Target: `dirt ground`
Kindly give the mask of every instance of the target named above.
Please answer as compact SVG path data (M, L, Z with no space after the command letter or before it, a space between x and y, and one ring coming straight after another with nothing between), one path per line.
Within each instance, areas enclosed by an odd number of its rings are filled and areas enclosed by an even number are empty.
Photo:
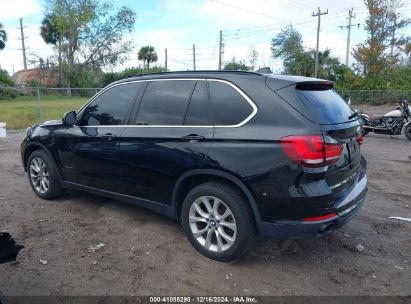
M23 132L9 132L7 138L0 138L0 231L7 230L18 243L25 246L14 262L0 265L0 290L6 295L283 295L411 295L411 223L387 218L391 216L411 217L411 143L404 136L392 138L373 134L366 137L362 150L368 162L369 190L363 209L344 227L334 234L321 239L297 241L260 240L255 249L242 259L230 264L217 263L202 256L192 248L178 223L141 208L79 192L71 192L60 199L52 201L44 201L35 196L29 185L20 161L19 146ZM106 246L93 253L88 252L88 247L103 242ZM365 112L376 114L384 112L382 107L374 108L366 107ZM360 243L366 248L360 253L352 249ZM47 265L42 264L39 260L47 260Z

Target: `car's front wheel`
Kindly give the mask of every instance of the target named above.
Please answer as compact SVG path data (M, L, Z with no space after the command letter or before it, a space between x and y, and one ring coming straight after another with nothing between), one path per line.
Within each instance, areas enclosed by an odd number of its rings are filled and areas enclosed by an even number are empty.
M40 198L45 199L51 199L55 198L59 196L63 193L63 189L60 183L53 160L49 156L45 151L41 150L36 150L30 155L28 160L27 167L28 176L31 186L33 190Z
M252 244L254 237L254 222L252 217L252 213L246 200L242 194L235 188L230 185L223 183L210 182L197 186L189 192L183 204L182 215L182 223L188 237L193 246L202 254L212 259L223 262L228 262L236 259L245 254Z

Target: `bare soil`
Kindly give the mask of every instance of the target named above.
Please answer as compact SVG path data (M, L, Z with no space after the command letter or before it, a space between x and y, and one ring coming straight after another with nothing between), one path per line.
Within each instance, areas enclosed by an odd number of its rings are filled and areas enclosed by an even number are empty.
M0 264L0 291L7 295L262 295L411 295L411 223L392 219L388 216L411 217L411 143L404 136L394 137L370 134L366 137L362 150L368 162L369 191L363 208L345 227L333 234L321 239L294 241L259 240L257 246L244 258L229 264L218 263L203 257L192 248L178 223L144 209L80 192L70 192L58 200L46 201L39 199L31 189L21 164L19 146L24 134L20 132L9 132L8 137L0 139L0 231L7 230L18 243L25 246L15 262ZM364 111L374 115L381 114L388 109L381 107L367 107ZM89 252L88 247L103 243L104 247L94 252ZM352 249L359 244L366 248L361 252ZM47 265L42 264L39 260L47 260Z

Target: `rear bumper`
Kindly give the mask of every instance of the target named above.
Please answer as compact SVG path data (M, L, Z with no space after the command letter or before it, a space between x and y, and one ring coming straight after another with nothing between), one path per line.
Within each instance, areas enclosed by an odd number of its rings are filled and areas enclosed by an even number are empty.
M342 227L356 214L363 204L367 190L367 177L364 171L360 179L355 186L344 199L343 202L338 202L337 206L345 206L335 210L337 215L331 218L325 220L312 222L294 221L261 222L259 225L259 231L261 236L269 238L284 239L304 239L320 237L330 233Z

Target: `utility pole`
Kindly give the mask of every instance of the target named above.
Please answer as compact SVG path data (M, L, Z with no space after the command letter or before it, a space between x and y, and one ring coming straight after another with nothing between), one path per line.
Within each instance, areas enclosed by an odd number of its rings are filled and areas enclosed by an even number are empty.
M222 30L220 30L219 45L219 55L218 70L221 70L222 68L222 61L223 45L223 39Z
M167 48L165 48L165 68L167 71L168 67L168 61Z
M349 64L350 47L350 43L351 27L353 26L357 26L359 27L360 23L352 25L351 22L353 17L354 18L355 18L355 14L353 14L353 7L350 11L349 9L348 25L346 26L340 26L341 29L346 28L348 29L347 43L346 52L346 59L345 64L348 68Z
M27 38L24 36L23 23L23 18L20 18L20 24L21 38L22 44L23 58L24 70L27 70L26 55L26 51L24 39Z
M196 57L195 44L193 44L193 69L195 72L196 68Z
M318 77L318 61L319 45L319 41L320 25L321 15L325 15L328 14L328 10L327 8L326 12L321 12L320 7L318 7L318 12L316 13L312 12L312 17L318 17L317 37L316 51L315 66L315 77Z

